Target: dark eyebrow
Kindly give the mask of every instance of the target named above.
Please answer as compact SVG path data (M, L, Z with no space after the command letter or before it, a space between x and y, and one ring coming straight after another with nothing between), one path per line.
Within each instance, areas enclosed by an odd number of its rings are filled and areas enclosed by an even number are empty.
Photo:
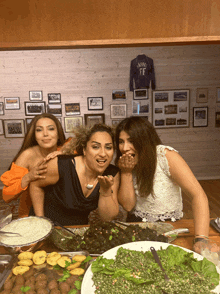
M96 141L92 141L91 143L100 145L102 144ZM110 143L105 143L105 145L113 145L113 143L109 142Z
M49 125L45 127L49 127L53 126L54 128L54 125ZM41 126L35 126L38 127L42 127L40 128L44 127L40 125Z

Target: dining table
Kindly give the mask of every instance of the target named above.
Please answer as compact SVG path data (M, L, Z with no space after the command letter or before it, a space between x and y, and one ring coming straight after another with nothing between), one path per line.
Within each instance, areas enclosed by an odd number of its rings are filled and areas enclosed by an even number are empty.
M184 228L188 228L190 232L186 233L180 233L175 240L170 243L174 244L182 247L188 249L193 250L193 240L195 235L194 226L194 220L192 219L182 219L174 222L170 221L165 221L165 223L168 223L172 225L174 229ZM47 238L47 239L40 243L40 249L45 251L49 253L55 251L59 250L50 240L50 238ZM220 244L220 234L215 228L210 225L209 230L209 239L218 244ZM5 246L0 246L0 254L8 254L8 250ZM78 225L74 226L66 226L69 228L78 228L87 227L90 225ZM39 249L39 247L35 247L34 250Z

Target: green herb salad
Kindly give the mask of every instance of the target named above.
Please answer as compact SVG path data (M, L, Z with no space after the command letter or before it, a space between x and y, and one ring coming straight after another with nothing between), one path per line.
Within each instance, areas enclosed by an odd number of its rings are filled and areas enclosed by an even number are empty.
M193 252L188 252L181 248L170 245L165 249L156 250L167 274L171 281L165 281L164 274L154 259L150 250L145 252L127 249L120 247L117 252L115 259L107 259L102 256L98 257L92 264L91 269L93 274L92 279L95 286L95 293L100 294L124 294L145 293L150 294L163 293L162 290L170 294L175 294L179 293L184 294L213 293L211 290L215 289L218 284L219 286L219 275L214 264L205 258L200 261L193 257Z

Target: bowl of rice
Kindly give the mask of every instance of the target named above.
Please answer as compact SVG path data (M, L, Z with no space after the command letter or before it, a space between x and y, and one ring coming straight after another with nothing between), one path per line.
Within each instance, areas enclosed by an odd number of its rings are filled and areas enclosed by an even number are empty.
M22 250L26 250L29 248L37 247L36 246L39 242L43 241L48 237L49 237L54 227L53 222L49 219L44 217L30 216L13 220L2 228L0 230L4 232L19 233L19 235L15 235L13 236L9 234L0 234L0 245L6 247L9 251L16 252Z

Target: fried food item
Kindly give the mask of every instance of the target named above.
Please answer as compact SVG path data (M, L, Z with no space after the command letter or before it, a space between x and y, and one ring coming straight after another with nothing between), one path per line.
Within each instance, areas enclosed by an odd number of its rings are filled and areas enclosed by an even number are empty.
M79 267L81 264L81 263L82 262L78 261L74 263L69 265L67 268L67 270L72 270Z
M65 268L66 264L66 260L67 261L71 263L71 259L67 256L62 256L61 258L57 260L57 263L60 267Z
M21 275L28 271L30 268L29 266L17 266L12 269L13 274L17 276L17 275Z
M38 250L40 251L36 251L33 256L33 260L34 264L39 265L43 264L46 260L47 255L46 251L42 250Z
M79 276L84 274L85 270L81 268L76 268L70 271L71 276L72 275L76 275Z
M27 252L23 252L18 255L18 259L21 260L26 259L24 260L28 259L32 259L34 254L31 252L25 251Z
M31 266L33 263L34 262L30 259L23 259L19 261L18 260L18 265L23 266Z
M72 260L81 262L85 260L86 258L86 256L84 255L77 255L73 256Z
M56 265L58 260L59 259L61 258L61 254L60 254L57 252L54 252L50 253L47 257L47 263L52 266Z

